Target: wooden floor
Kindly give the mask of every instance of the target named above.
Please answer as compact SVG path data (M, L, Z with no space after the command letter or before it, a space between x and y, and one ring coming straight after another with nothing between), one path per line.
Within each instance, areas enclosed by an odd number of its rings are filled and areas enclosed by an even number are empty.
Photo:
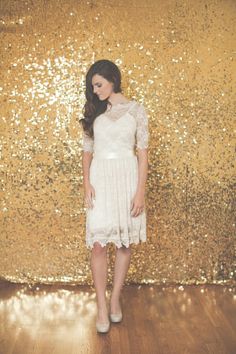
M176 285L168 286L128 285L124 286L121 299L124 316L123 321L119 324L112 324L109 334L97 334L95 329L96 307L94 291L93 287L77 286L52 286L40 285L32 287L1 282L0 287L0 354L7 354L103 354L160 354L201 354L205 353L220 354L236 354L236 288L231 286L211 285L186 286ZM109 287L107 293L109 300L110 290Z

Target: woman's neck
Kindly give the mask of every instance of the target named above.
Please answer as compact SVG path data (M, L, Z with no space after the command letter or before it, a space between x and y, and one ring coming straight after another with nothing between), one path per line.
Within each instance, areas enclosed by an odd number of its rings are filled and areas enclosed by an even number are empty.
M118 93L112 93L109 97L109 99L108 99L111 104L114 105L119 104L117 103L122 103L129 102L129 100L122 95L124 94Z

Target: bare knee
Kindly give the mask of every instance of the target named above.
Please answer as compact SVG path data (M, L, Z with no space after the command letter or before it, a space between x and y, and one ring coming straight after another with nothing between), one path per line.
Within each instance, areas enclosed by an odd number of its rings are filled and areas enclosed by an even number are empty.
M101 246L99 242L95 242L93 246L92 251L93 255L97 256L101 256L106 254L107 248L106 246Z
M116 251L118 251L124 254L130 254L131 253L131 249L129 245L129 247L127 247L123 245L122 245L120 248L116 247Z

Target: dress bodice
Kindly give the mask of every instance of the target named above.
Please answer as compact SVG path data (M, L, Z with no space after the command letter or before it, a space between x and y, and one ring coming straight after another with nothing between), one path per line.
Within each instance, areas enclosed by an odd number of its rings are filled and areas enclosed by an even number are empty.
M134 100L124 103L119 103L109 108L103 113L96 117L93 127L94 131L94 139L83 133L83 150L86 151L93 152L95 158L112 158L133 156L135 146L139 149L144 149L148 147L148 119L144 106Z

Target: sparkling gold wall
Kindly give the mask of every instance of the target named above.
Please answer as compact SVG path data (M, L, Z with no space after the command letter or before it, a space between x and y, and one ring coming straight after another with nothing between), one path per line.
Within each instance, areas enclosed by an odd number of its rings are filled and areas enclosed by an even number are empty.
M116 62L122 71L124 94L144 104L149 115L150 125L149 171L147 187L148 243L133 247L132 261L126 282L151 283L235 283L235 207L234 201L235 171L234 167L235 127L235 26L236 4L234 0L219 1L129 0L108 1L42 0L26 1L1 0L0 20L1 38L1 80L0 84L1 102L1 215L0 274L3 278L16 282L68 282L78 284L92 283L89 261L90 251L85 248L85 212L83 201L81 158L82 131L78 122L84 102L84 80L86 71L95 60L107 58ZM109 282L111 282L114 259L114 247L109 245Z

